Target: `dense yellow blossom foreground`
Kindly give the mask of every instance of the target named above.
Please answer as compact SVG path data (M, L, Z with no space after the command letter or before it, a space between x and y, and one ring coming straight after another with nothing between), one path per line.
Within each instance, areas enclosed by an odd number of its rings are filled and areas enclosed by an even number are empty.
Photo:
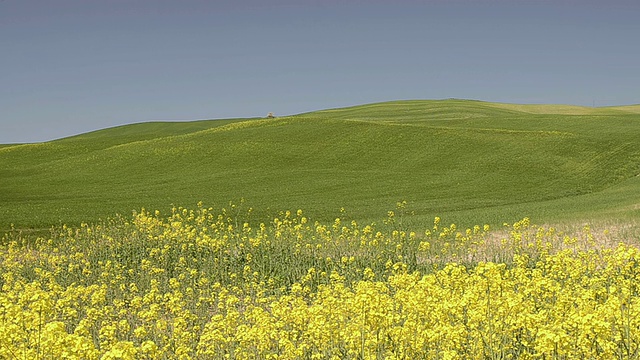
M640 357L639 249L621 244L615 247L598 248L588 231L573 239L554 230L531 226L527 218L499 232L505 236L492 235L487 226L458 231L455 226L441 226L439 218L423 232L404 232L391 211L381 230L338 219L332 224L311 223L302 213L283 213L269 224L250 225L224 211L219 216L200 206L195 210L176 209L168 218L142 211L129 220L119 219L99 226L65 227L47 239L29 240L13 233L6 236L0 251L0 359L505 359L635 359Z

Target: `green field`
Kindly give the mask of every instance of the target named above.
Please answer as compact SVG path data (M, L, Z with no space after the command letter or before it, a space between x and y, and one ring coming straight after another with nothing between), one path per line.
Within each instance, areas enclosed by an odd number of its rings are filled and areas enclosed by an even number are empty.
M343 208L348 216L365 222L381 219L401 201L407 201L405 222L431 222L434 215L466 227L478 223L501 224L529 216L538 223L597 221L631 222L640 217L640 111L638 106L595 108L555 105L512 105L463 100L389 102L320 111L271 119L241 119L143 123L107 129L44 143L0 146L0 231L6 231L13 223L17 229L39 230L63 223L75 225L147 208L168 212L172 205L192 207L199 201L216 209L244 201L244 209L253 208L252 217L265 219L282 210L302 208L314 220L332 220Z
M632 359L640 353L640 305L636 280L640 277L640 108L636 106L593 108L559 105L518 105L459 100L399 101L328 110L272 119L240 119L143 123L107 129L44 143L0 146L0 340L0 358L15 359L236 359L423 359Z

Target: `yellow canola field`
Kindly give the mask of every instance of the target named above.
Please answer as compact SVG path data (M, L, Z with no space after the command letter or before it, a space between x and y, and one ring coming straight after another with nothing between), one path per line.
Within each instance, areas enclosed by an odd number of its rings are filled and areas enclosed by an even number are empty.
M167 217L142 211L129 219L117 219L100 225L58 229L49 239L29 240L14 232L7 235L0 249L0 359L486 359L635 359L640 357L639 250L630 245L598 246L589 232L573 238L554 230L530 225L527 218L494 235L487 226L458 231L454 225L442 226L437 217L432 227L420 232L405 231L393 212L378 229L375 224L363 226L339 218L332 224L311 223L300 211L282 213L271 222L253 228L230 209L217 214L200 206L196 210L176 209Z

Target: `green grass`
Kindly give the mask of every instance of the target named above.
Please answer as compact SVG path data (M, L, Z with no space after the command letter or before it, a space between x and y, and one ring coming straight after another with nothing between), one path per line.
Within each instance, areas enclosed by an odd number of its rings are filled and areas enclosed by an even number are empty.
M331 220L344 207L348 216L362 220L380 219L400 201L407 200L407 221L430 222L435 214L462 225L511 222L530 215L535 222L580 221L587 219L632 219L640 216L640 114L634 112L638 107L591 108L555 105L516 105L452 99L439 101L400 101L333 109L273 119L240 119L166 123L143 123L102 130L50 142L0 147L0 230L7 230L13 222L18 229L42 229L62 223L94 222L118 213L127 215L142 207L167 211L172 205L192 207L199 201L216 208L245 199L255 218L265 218L280 210L301 208L316 220Z

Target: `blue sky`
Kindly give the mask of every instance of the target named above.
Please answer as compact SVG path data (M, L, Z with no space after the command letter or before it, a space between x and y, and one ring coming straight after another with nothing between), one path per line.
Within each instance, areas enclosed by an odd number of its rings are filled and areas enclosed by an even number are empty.
M0 0L0 143L38 142L128 123L158 120L184 120L264 116L269 112L281 115L388 100L461 98L516 103L556 103L604 106L640 103L640 0L435 0L429 1L245 0Z

